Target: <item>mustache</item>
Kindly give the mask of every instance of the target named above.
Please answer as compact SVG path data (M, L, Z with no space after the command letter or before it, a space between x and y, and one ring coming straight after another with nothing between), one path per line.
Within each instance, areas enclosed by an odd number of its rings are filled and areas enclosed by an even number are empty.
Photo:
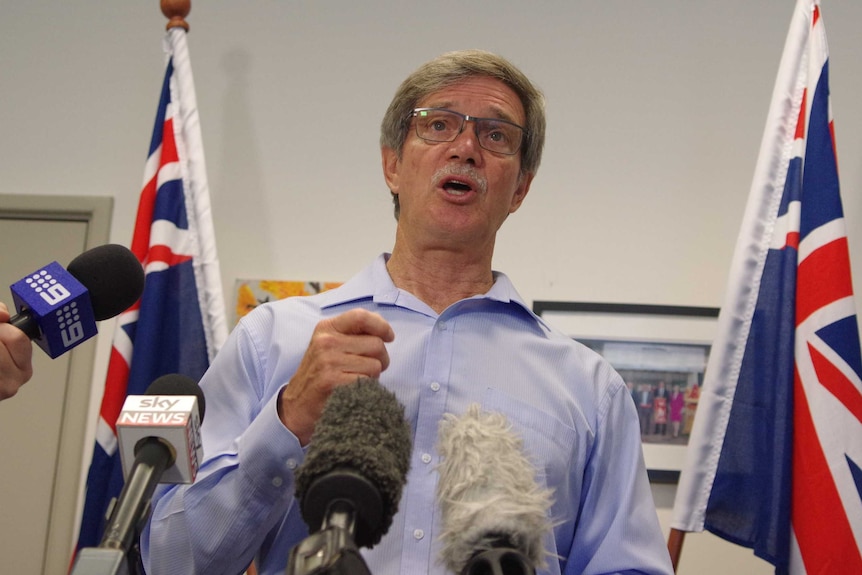
M439 184L442 180L452 176L461 176L469 178L476 184L478 192L483 193L487 191L487 179L482 175L472 166L463 164L452 164L443 167L434 172L432 179L435 185Z

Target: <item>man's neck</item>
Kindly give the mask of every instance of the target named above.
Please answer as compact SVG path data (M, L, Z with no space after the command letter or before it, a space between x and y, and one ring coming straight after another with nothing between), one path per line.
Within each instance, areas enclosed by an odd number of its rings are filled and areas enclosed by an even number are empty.
M387 268L393 282L397 287L410 293L439 313L457 301L476 295L485 293L492 287L493 283L490 258L444 250L430 250L417 253L407 249L403 249L396 245L387 263Z

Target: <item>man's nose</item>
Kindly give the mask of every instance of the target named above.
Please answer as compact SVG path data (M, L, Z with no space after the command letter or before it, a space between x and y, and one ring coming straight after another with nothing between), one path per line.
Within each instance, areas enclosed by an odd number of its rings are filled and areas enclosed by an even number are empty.
M467 121L460 132L453 141L449 143L450 159L458 159L475 164L481 162L481 149L476 131L475 125L472 121Z

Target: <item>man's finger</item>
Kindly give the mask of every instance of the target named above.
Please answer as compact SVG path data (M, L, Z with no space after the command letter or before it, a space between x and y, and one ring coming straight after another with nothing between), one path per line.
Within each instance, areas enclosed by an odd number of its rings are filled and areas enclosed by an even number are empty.
M385 342L390 342L394 340L395 335L393 330L389 323L379 314L362 309L354 309L334 317L330 319L330 324L334 329L340 333L348 335L370 335L378 337Z

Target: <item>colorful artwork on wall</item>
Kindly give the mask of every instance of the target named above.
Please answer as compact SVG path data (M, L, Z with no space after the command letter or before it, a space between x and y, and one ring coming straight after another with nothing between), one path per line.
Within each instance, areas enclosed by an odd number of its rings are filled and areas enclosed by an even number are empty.
M257 306L267 302L297 296L313 295L340 286L342 282L297 281L283 280L237 279L235 286L236 302L235 315L235 323Z

